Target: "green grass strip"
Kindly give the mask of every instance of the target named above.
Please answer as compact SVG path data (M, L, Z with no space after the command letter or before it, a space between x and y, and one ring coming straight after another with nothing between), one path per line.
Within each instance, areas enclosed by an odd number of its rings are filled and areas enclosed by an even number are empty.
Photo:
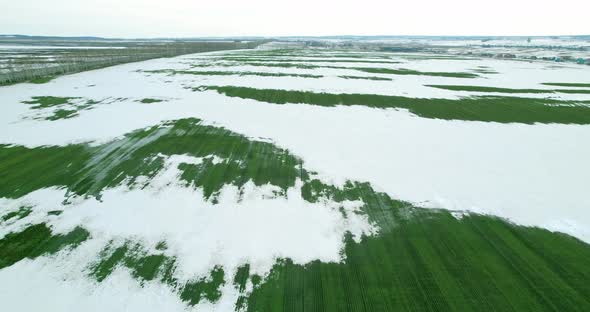
M344 79L361 79L365 80L384 81L391 81L394 79L384 77L368 76L356 76L344 75L340 75L342 76L337 76Z
M139 102L144 104L148 104L161 102L164 101L160 99L148 98L144 98L139 101Z
M582 94L590 94L590 90L562 89L564 90L556 89L518 89L504 88L481 86L455 85L424 85L426 86L441 89L456 91L479 92L502 93L531 93L538 94L559 93Z
M56 77L54 76L46 76L48 77L43 77L32 79L28 82L35 84L42 84L47 83L54 79Z
M229 61L252 62L294 62L317 63L358 63L381 64L398 64L403 62L398 61L380 60L373 60L351 59L338 60L332 59L273 59L267 58L245 57L223 57L216 60ZM301 57L306 57L305 55Z
M184 285L180 294L180 298L191 306L197 304L204 298L211 302L217 301L221 296L221 292L219 289L225 282L223 268L217 267L210 273L210 280L205 279L195 280Z
M28 80L20 81L8 81L0 82L0 86L5 86L14 85L20 83L21 83L44 84L49 82L56 78L56 76L51 75L49 76L42 76Z
M571 87L579 87L590 88L590 83L541 83L544 85L554 86Z
M590 101L563 101L547 99L537 99L531 98L491 96L473 97L458 99L432 99L366 94L341 94L319 93L303 91L294 91L271 89L260 89L245 87L223 86L194 87L195 91L213 90L226 96L250 99L276 104L297 103L308 104L332 107L339 105L361 105L378 108L404 108L421 117L438 119L480 121L508 123L523 123L528 124L541 123L590 124Z
M243 71L245 72L237 71L185 71L173 70L168 73L175 74L195 75L204 76L251 76L274 77L288 77L311 78L322 78L322 75L302 74L281 73L259 72L255 72Z
M20 206L18 210L10 212L5 214L0 217L0 220L5 222L10 220L13 219L19 220L24 218L28 216L32 211L30 206ZM0 224L2 223L1 221Z
M64 97L44 96L35 96L29 101L25 101L22 103L34 105L30 107L33 109L40 109L47 108L64 104L68 104L70 99L76 99L73 97Z
M43 96L34 96L31 100L22 102L22 103L32 105L30 109L39 110L53 108L58 108L51 112L51 115L40 117L34 117L34 119L42 119L52 121L71 118L79 116L79 112L81 111L93 109L101 101L87 100L83 102L73 100L81 99L77 97L65 97Z
M425 72L413 70L405 69L400 69L378 68L362 68L354 67L356 68L349 68L352 69L369 73L387 74L400 75L407 75L430 76L440 77L461 78L476 78L480 76L474 73L460 72Z
M81 228L76 228L67 234L61 235L54 235L49 227L44 224L38 224L29 226L20 232L7 234L4 238L0 239L0 269L11 265L25 258L33 259L42 255L55 253L67 247L75 247L85 240L89 237L89 232Z
M476 78L480 76L474 73L460 72L427 72L405 69L378 68L368 67L357 67L335 66L326 66L314 65L299 63L273 63L251 62L244 62L240 64L251 66L271 67L288 68L311 69L325 68L334 69L343 69L354 70L369 73L380 74L403 75L433 76L438 77L463 78ZM232 64L224 64L220 66L236 66ZM203 65L206 67L213 66L211 65ZM194 66L200 66L199 64Z

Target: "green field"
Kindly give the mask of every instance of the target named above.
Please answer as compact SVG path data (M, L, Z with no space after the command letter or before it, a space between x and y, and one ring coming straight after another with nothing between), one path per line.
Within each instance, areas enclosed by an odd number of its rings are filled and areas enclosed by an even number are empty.
M537 94L556 93L584 94L590 94L590 90L576 89L522 89L500 88L495 87L475 86L451 85L427 85L431 87L448 90L455 91L480 92L499 93L533 93Z
M590 124L590 101L564 101L556 100L514 97L484 96L463 98L458 100L442 99L426 99L366 94L336 94L268 89L259 89L244 87L222 86L195 87L194 91L201 91L212 90L231 97L236 97L277 104L310 104L331 107L339 105L360 105L377 108L398 108L407 109L420 117L453 120L486 121L508 123L524 123L528 124L537 123Z

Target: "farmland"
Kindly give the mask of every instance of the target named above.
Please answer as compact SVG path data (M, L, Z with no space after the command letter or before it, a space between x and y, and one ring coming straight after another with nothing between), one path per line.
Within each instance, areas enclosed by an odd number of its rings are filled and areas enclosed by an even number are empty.
M272 42L240 49L227 48L201 53L147 54L134 59L60 73L39 81L15 80L0 89L0 304L12 311L61 310L212 311L590 311L590 201L588 194L590 143L590 71L587 65L530 60L510 60L449 53L403 52L343 46L316 48L290 42Z
M0 85L12 84L21 82L44 83L59 75L68 74L126 63L165 57L169 57L192 53L221 50L242 49L256 47L261 42L226 42L204 41L200 42L182 41L155 41L137 42L121 41L87 42L81 45L79 41L60 41L57 45L43 46L36 42L25 42L29 45L22 45L22 41L14 41L17 45L10 45L11 40L0 40Z

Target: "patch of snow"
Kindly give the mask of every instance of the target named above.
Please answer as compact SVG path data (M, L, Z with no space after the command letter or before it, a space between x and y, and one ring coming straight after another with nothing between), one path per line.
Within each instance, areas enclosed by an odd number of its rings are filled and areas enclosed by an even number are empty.
M57 258L39 258L35 260L24 260L4 269L0 270L0 300L5 308L13 312L46 311L129 311L189 311L188 307L179 299L177 294L164 285L157 283L150 282L140 285L137 280L133 278L127 270L120 268L115 269L112 274L100 283L90 280L84 275L83 270L88 264L86 255L90 254L88 248L89 243L85 243L72 253L61 253ZM192 310L206 311L207 304L196 306Z
M12 211L24 204L33 206L29 216L2 228L2 235L22 229L28 225L44 222L51 226L54 233L67 233L79 225L91 233L91 238L82 245L106 245L106 242L132 240L150 248L165 240L168 247L166 253L176 258L176 277L181 281L207 276L216 266L223 267L227 284L222 289L223 297L218 303L202 303L217 310L233 307L238 295L231 283L231 278L242 264L249 263L251 274L267 275L278 259L292 259L294 263L303 265L312 261L341 262L345 233L350 232L358 242L362 235L374 235L377 230L360 211L362 201L346 201L338 203L324 199L311 204L301 197L301 181L287 191L285 196L274 195L281 190L273 185L256 186L250 181L241 188L227 184L220 190L216 205L204 198L201 190L183 186L179 180L181 172L177 166L182 163L198 164L204 159L183 155L173 155L165 159L165 168L154 177L147 188L135 189L123 185L103 191L101 199L76 197L64 205L65 190L52 188L38 190L18 199L0 199L0 203ZM82 277L84 269L68 256L58 259L62 264L47 261L45 256L33 261L23 261L0 272L0 289L16 288L2 294L13 294L30 282L34 295L39 296L34 302L45 302L41 299L62 295L73 287L79 288L69 296L57 298L52 304L65 304L79 308L120 291L109 304L120 300L121 307L139 308L141 304L155 303L154 309L169 305L175 310L181 310L166 287L152 283L142 288L123 271L117 271L102 284L96 285ZM97 260L100 248L81 248L88 254L79 255L89 264ZM49 216L46 212L63 208L63 213L58 216ZM15 274L28 277L27 283L15 281ZM67 272L55 269L59 265L68 267ZM157 295L146 302L142 302L142 297ZM74 277L65 280L60 274L66 273ZM48 294L40 291L45 287L52 287ZM14 302L21 294L2 302ZM78 267L78 276L72 271L70 266ZM223 161L218 156L215 161Z

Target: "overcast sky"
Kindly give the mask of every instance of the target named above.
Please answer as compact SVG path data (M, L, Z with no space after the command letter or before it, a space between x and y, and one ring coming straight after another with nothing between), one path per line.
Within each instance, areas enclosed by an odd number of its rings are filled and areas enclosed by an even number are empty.
M561 0L557 1L521 0L445 0L441 1L411 0L396 1L376 0L299 0L295 1L247 0L212 0L206 1L186 0L0 0L0 34L58 35L63 36L87 35L109 37L175 37L256 35L267 36L292 35L555 35L590 34L590 0Z

